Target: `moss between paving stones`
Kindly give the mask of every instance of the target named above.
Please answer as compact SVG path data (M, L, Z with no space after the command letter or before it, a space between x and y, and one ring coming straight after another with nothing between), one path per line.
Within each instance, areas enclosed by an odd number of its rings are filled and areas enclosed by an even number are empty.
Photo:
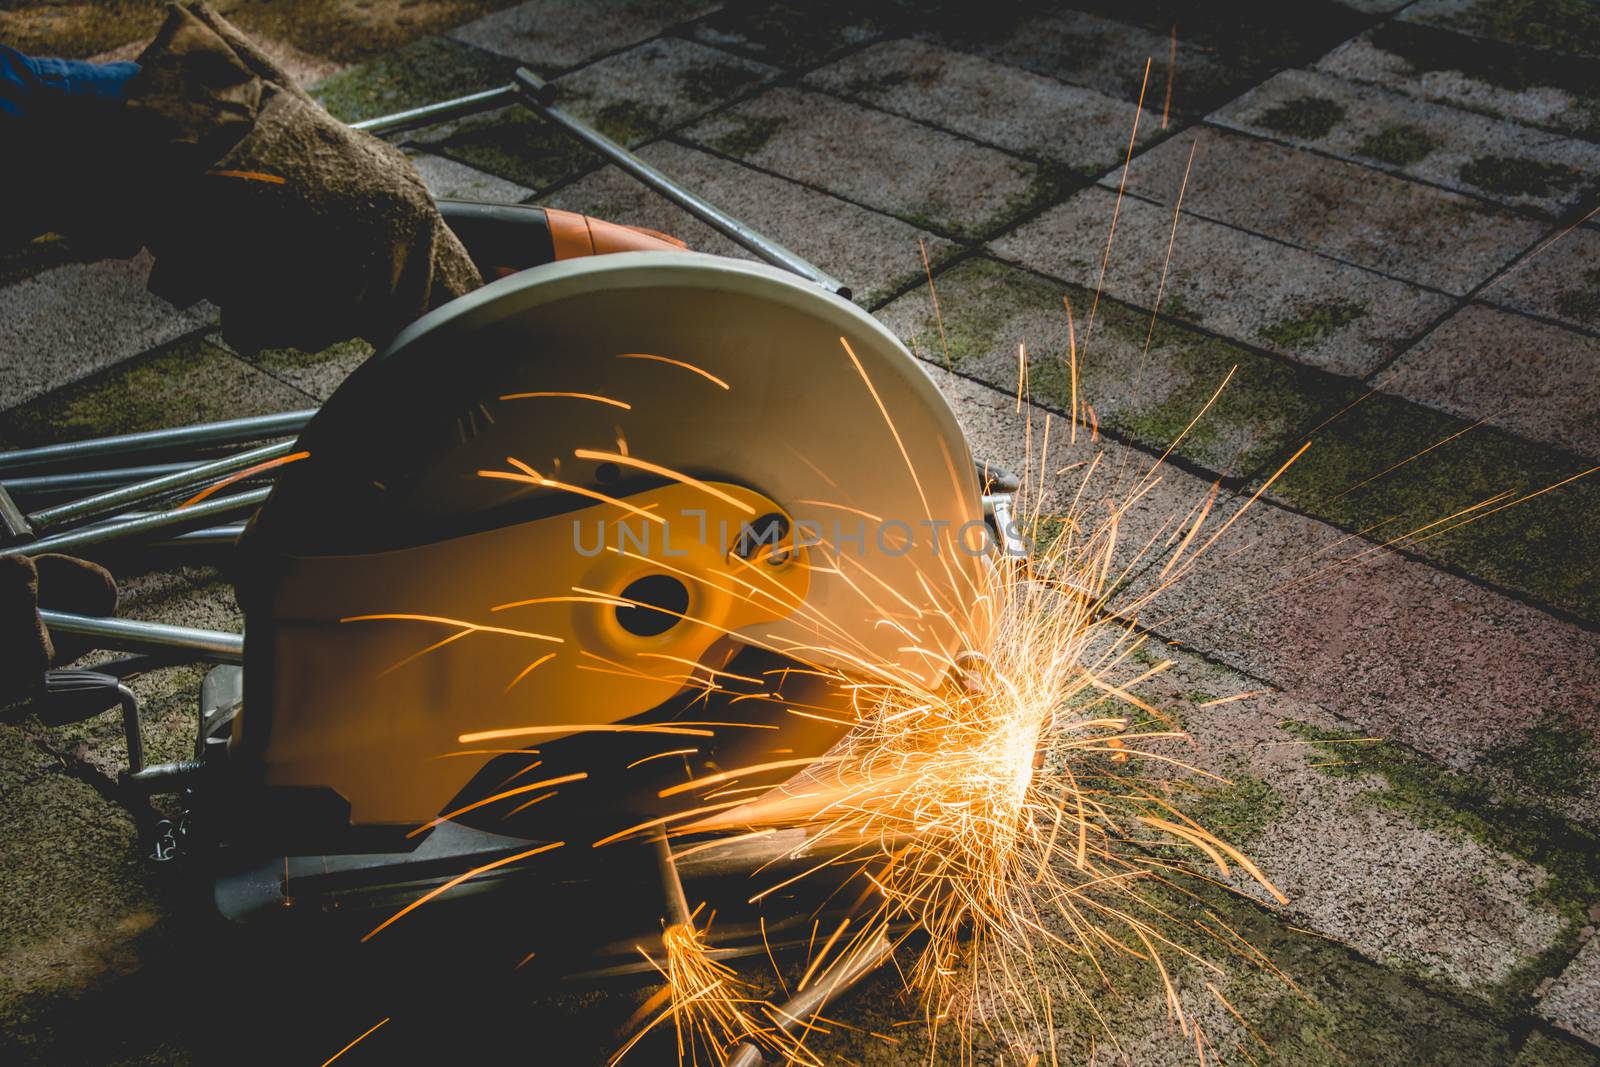
M1567 1038L1535 1029L1526 1039L1512 1067L1597 1067L1600 1063L1600 1051Z
M1271 490L1274 495L1315 516L1383 541L1403 536L1509 490L1520 496L1544 489L1584 471L1590 463L1487 426L1478 426L1386 394L1372 394L1317 431L1310 448ZM1455 565L1471 574L1530 595L1590 619L1600 619L1600 577L1592 563L1592 546L1600 542L1600 483L1587 477L1500 511L1481 510L1479 518L1434 526L1398 543L1427 557ZM1358 488L1353 487L1392 467L1396 468Z
M1334 299L1313 304L1289 318L1259 329L1258 336L1276 346L1292 350L1313 346L1325 340L1352 323L1369 315L1368 309L1364 305L1345 299Z
M1094 298L1088 290L1049 281L988 259L972 259L936 277L951 365L1002 389L1015 389L1017 340L1026 340L1030 354L1029 380L1034 400L1063 413L1072 403L1062 294L1073 303L1081 349L1079 397L1094 405L1102 426L1152 449L1165 450L1202 409L1234 367L1238 367L1226 389L1178 447L1177 454L1211 470L1232 474L1243 472L1288 441L1294 429L1346 396L1349 387L1335 376L1261 354L1164 319L1156 322L1143 372L1139 354L1150 328L1150 313L1102 298L1091 334L1085 320ZM925 294L911 294L925 308L914 328L917 354L938 365L946 362L938 328Z
M707 106L723 103L739 95L764 78L764 73L745 66L724 61L713 61L695 67L684 72L681 78L683 93L690 102L698 105Z
M1183 805L1185 813L1225 841L1236 846L1243 846L1268 826L1284 808L1285 802L1280 793L1262 779L1245 773L1229 772L1230 786L1203 787L1195 799Z
M1479 0L1475 4L1442 20L1448 26L1509 43L1533 45L1573 52L1600 52L1600 10L1587 0Z
M1357 154L1396 166L1407 166L1422 161L1443 143L1421 128L1409 125L1387 125L1362 141L1355 150Z
M309 407L309 397L244 365L235 357L193 335L163 349L150 352L24 404L0 416L0 443L18 448L66 440L168 427L177 422L200 422Z
M710 43L791 69L811 68L847 46L874 37L893 20L893 5L825 0L815 3L782 3L751 5L728 5L704 19L695 35Z
M445 37L428 37L362 64L332 75L318 86L314 94L328 110L343 121L352 122L433 103L506 84L516 63L511 60Z
M445 156L532 189L546 188L559 180L600 164L599 158L553 126L520 108L512 108L484 118L467 120L434 148Z
M1582 179L1580 173L1567 165L1496 155L1475 158L1462 166L1457 173L1461 180L1490 192L1508 196L1545 196L1552 192L1569 190Z
M1367 18L1349 6L1329 0L1297 0L1293 4L1265 3L1260 0L1211 0L1200 7L1184 0L1080 0L1072 6L1093 10L1112 20L1140 25L1165 37L1176 23L1180 44L1199 44L1222 55L1232 67L1250 67L1260 71L1291 65L1318 55L1360 31ZM995 5L982 5L984 11Z
M1268 110L1258 117L1257 122L1265 128L1284 135L1314 140L1325 136L1345 117L1346 109L1334 100L1312 95L1306 95L1287 101Z
M1337 777L1379 775L1386 785L1361 798L1399 812L1420 825L1464 835L1543 869L1549 876L1533 893L1534 902L1555 908L1568 922L1563 935L1553 947L1519 967L1492 996L1496 1004L1509 1008L1525 1002L1540 981L1560 971L1577 947L1590 905L1600 897L1600 834L1525 798L1498 795L1488 782L1449 770L1389 742L1357 743L1358 736L1291 721L1282 724L1286 731L1308 742L1307 760L1321 773Z
M1581 277L1586 284L1582 287L1565 291L1556 297L1556 307L1559 313L1569 318L1589 323L1600 323L1600 269L1586 271Z
M1509 774L1518 786L1542 797L1556 800L1580 796L1600 766L1595 740L1591 733L1568 722L1548 717L1518 733L1516 741L1503 741L1487 751L1481 761L1486 767Z
M740 114L731 114L724 117L726 121L733 124L733 128L708 142L710 146L727 155L737 158L746 158L762 149L786 124L784 120L775 116L752 116Z

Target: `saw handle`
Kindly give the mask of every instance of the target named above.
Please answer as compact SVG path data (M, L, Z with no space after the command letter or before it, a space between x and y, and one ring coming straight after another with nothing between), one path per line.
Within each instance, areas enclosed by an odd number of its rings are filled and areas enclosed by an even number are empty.
M62 726L90 719L119 704L122 709L128 754L129 774L136 774L143 769L141 718L136 697L120 679L112 675L84 669L55 669L45 673L43 694L35 712L46 725Z

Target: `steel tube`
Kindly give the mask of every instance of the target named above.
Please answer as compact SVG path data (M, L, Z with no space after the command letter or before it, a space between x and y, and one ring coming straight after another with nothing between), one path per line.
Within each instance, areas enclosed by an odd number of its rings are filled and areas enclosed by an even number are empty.
M549 86L530 69L520 68L513 74L520 102L538 114L561 127L574 138L621 168L636 179L708 224L770 264L791 271L846 299L850 299L850 288L784 246L769 238L690 191L619 144L548 102Z
M106 456L151 453L182 447L231 444L298 434L315 413L316 408L288 412L77 441L0 453L0 473L60 466L70 467L81 462Z
M95 639L97 649L155 654L177 651L192 653L195 659L234 664L242 663L244 637L240 634L133 620L78 615L41 609L39 614L48 629L54 632Z
M99 491L190 469L194 464L180 462L73 472L36 475L4 479L0 484L16 496L37 496Z
M25 544L0 548L0 556L29 555L41 552L75 551L87 546L157 534L174 534L212 526L223 517L234 517L254 510L271 493L271 487L262 487L242 493L210 499L185 508L172 509L87 527L46 537Z
M237 453L158 477L113 489L78 500L31 512L27 517L35 529L44 529L113 513L127 505L157 497L171 491L192 487L216 477L229 474L287 455L296 446L292 440Z
M501 107L517 102L518 92L516 85L508 85L387 115L350 123L351 128L365 131L379 136L408 130Z

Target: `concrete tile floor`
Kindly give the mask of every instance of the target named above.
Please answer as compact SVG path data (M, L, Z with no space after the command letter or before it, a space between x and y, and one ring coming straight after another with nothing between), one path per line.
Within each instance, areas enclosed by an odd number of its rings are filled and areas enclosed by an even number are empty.
M1585 224L1544 248L1592 207L1600 20L1561 0L1221 4L1177 21L1162 2L914 6L537 2L432 4L423 19L381 3L332 21L250 11L251 26L332 75L317 91L344 118L362 117L498 83L519 60L568 81L576 103L651 160L857 286L861 300L922 355L983 457L1019 464L1027 419L1061 418L1066 296L1084 345L1083 382L1104 433L1092 447L1108 470L1146 467L1234 366L1234 382L1126 522L1130 544L1156 536L1221 478L1224 514L1308 437L1313 448L1230 532L1216 564L1191 575L1144 619L1177 659L1154 690L1193 735L1191 757L1232 782L1196 799L1207 822L1249 853L1293 898L1285 910L1241 897L1210 902L1305 992L1248 968L1213 979L1252 1030L1221 1008L1198 972L1178 981L1217 1059L1303 1063L1600 1064L1600 745L1600 501L1587 481L1531 495L1593 466L1600 232ZM139 861L134 826L102 791L123 750L111 720L62 729L24 718L0 727L0 898L0 1057L10 1062L218 1063L214 1030L184 1021L182 1003L227 1004L172 960L206 956L184 900ZM366 355L362 345L240 358L212 337L210 309L173 309L140 289L142 262L75 263L68 248L0 250L0 445L10 446L316 404ZM677 232L711 252L731 247L525 118L500 114L411 138L422 172L440 192L528 198ZM1191 1064L1197 1055L1134 973L1102 1007L1120 1035L1115 1048L1074 1015L1057 1033L1060 1062ZM834 1012L842 1023L814 1044L838 1063L955 1062L953 1046L931 1048L887 975ZM126 614L213 626L237 625L229 587L217 569L159 562L124 572ZM341 1004L302 1015L301 1058L329 1055L381 1015L358 991L330 991L300 968L286 990L215 962L207 986L271 991L276 1009ZM148 30L145 8L92 24L48 4L0 12L0 37L89 55L118 48ZM154 756L183 753L199 672L184 668L141 677ZM632 1010L628 993L529 1001L517 1015L596 1036ZM377 1063L413 1060L443 1031L398 1019L361 1050ZM1428 524L1509 488L1526 500L1443 533ZM1120 210L1121 160L1142 86L1146 104ZM244 1059L288 1037L241 1020ZM1023 344L1036 406L1015 403L1018 344ZM1087 321L1113 216L1118 225L1093 328ZM1195 139L1199 142L1168 265L1174 205ZM352 51L349 18L372 28L383 47ZM1028 1050L978 1043L980 1062L1044 1051ZM918 240L926 244L942 313L929 299Z

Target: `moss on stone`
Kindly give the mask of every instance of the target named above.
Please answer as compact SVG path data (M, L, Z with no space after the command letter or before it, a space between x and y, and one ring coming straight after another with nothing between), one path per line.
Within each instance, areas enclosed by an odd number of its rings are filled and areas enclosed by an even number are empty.
M314 94L332 114L349 123L461 96L508 83L515 61L445 37L429 37L330 76L317 87Z
M1386 125L1377 132L1364 139L1356 149L1357 154L1396 166L1406 166L1419 162L1440 146L1441 142L1422 128L1409 125Z
M726 116L725 121L732 124L731 128L709 140L711 147L736 158L746 159L762 149L785 125L785 121L775 116L754 116L734 113Z
M1600 1051L1565 1036L1536 1029L1529 1034L1512 1067L1600 1067Z
M765 77L761 71L742 64L727 62L713 62L691 68L682 75L683 94L694 104L706 106L725 102L739 95Z
M1185 813L1225 841L1236 846L1243 845L1267 827L1284 809L1284 801L1281 795L1262 779L1245 773L1230 774L1230 784L1204 788L1196 800L1184 806Z
M1369 311L1361 304L1345 299L1334 299L1315 303L1303 308L1291 317L1260 329L1257 336L1274 346L1296 352L1321 343L1353 323L1367 316Z
M1500 742L1484 754L1481 764L1486 770L1510 775L1518 787L1547 798L1560 799L1580 796L1600 765L1593 734L1569 722L1548 718L1519 732L1515 739Z
M1574 187L1582 177L1575 169L1563 164L1543 162L1519 157L1494 155L1475 158L1462 166L1457 173L1464 182L1490 192L1507 196L1545 196L1554 191L1565 191Z
M1587 547L1600 542L1600 483L1585 477L1509 507L1481 511L1441 525L1439 521L1505 492L1521 498L1579 474L1590 465L1582 459L1379 392L1353 405L1319 431L1313 445L1271 490L1272 494L1318 517L1375 538L1398 538L1399 546L1592 619L1600 619L1600 580Z
M824 0L814 3L779 2L756 5L728 5L704 19L700 35L703 39L791 69L813 67L851 43L873 37L892 7L878 11L842 0Z
M1313 95L1306 95L1279 104L1262 113L1256 120L1264 128L1288 136L1315 140L1325 136L1345 117L1346 109L1334 100Z
M1600 323L1600 268L1584 272L1583 279L1586 283L1585 287L1564 291L1556 296L1555 305L1558 312L1565 317L1588 323Z
M1589 54L1600 52L1600 10L1588 0L1479 0L1468 6L1443 18L1445 25L1510 43L1523 44Z
M556 128L521 109L509 109L494 115L465 122L436 146L441 154L532 189L539 190L599 163L600 159Z
M631 100L618 100L606 104L595 112L593 124L599 131L614 140L627 146L635 145L655 135L660 130L662 123L662 110L658 107L644 104Z

